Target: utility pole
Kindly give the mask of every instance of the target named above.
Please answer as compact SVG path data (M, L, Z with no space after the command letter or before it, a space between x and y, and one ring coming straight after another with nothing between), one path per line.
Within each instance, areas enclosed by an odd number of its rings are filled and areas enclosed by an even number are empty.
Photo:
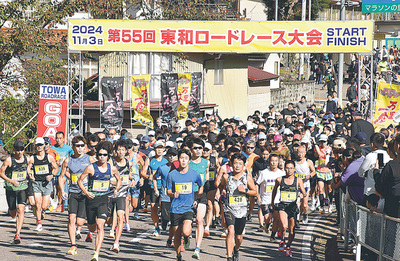
M278 0L275 0L275 21L278 21Z
M344 54L342 53L339 54L338 69L338 103L340 107L342 107L343 91L343 76L344 58ZM341 21L344 21L345 19L345 0L341 0L340 11L340 15Z
M300 55L299 72L299 80L301 80L302 79L302 75L306 75L304 73L304 53L301 53ZM307 1L306 0L302 0L302 13L301 20L304 21L305 21L306 15L306 5Z
M311 21L311 1L313 0L309 0L308 12L309 14L308 20Z

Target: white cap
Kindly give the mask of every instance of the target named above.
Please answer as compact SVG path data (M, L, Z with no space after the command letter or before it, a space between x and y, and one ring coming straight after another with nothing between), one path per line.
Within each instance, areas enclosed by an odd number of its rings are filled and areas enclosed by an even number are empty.
M133 144L139 145L141 143L135 138L133 139L132 140Z
M206 142L205 145L204 149L205 148L206 148L210 150L212 150L212 145L210 143Z
M155 136L155 131L151 130L152 131L149 131L147 136Z
M169 147L174 148L175 146L174 142L172 141L168 141L165 143L165 147Z
M156 148L160 146L165 147L165 145L163 141L159 140L155 142L153 147Z
M45 142L43 138L41 137L37 137L35 141L35 144L45 144Z
M285 128L283 132L284 135L288 135L293 134L293 133L289 128Z
M319 137L319 141L327 141L328 140L328 136L325 134L321 134Z
M113 141L116 141L120 139L120 135L117 134L113 136Z
M301 143L308 143L309 145L310 141L307 137L305 137L301 139L300 142Z
M264 132L259 132L261 133L257 136L257 140L264 139L266 139L267 138Z
M176 140L176 142L180 142L179 141L183 142L183 138L178 137Z

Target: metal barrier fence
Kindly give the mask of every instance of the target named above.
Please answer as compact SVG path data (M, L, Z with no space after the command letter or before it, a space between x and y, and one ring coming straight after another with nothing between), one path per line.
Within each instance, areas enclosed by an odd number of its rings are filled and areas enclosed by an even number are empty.
M340 232L344 235L344 243L345 249L348 249L350 236L350 234L355 241L356 247L356 261L361 260L361 246L362 246L377 254L380 261L385 260L400 260L400 219L391 217L384 214L373 212L366 208L359 205L351 200L345 200L345 195L342 194L341 199L340 228Z

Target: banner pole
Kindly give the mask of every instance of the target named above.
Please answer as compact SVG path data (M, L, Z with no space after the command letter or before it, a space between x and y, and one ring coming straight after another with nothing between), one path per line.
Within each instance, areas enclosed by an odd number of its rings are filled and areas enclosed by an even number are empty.
M30 120L15 133L13 137L12 137L5 143L3 147L4 147L15 137L31 122L39 113L38 111Z

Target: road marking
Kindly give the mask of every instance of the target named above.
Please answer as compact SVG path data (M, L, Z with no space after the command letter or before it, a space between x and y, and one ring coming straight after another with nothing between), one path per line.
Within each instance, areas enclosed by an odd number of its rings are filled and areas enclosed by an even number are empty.
M152 234L153 234L154 230L155 229L149 229L149 230L143 233L137 237L129 241L129 242L134 243L140 242L143 239Z
M315 226L319 221L321 217L322 216L318 215L314 217L307 227L305 231L309 233L304 233L302 241L302 261L311 260L311 243L313 231L315 227Z

